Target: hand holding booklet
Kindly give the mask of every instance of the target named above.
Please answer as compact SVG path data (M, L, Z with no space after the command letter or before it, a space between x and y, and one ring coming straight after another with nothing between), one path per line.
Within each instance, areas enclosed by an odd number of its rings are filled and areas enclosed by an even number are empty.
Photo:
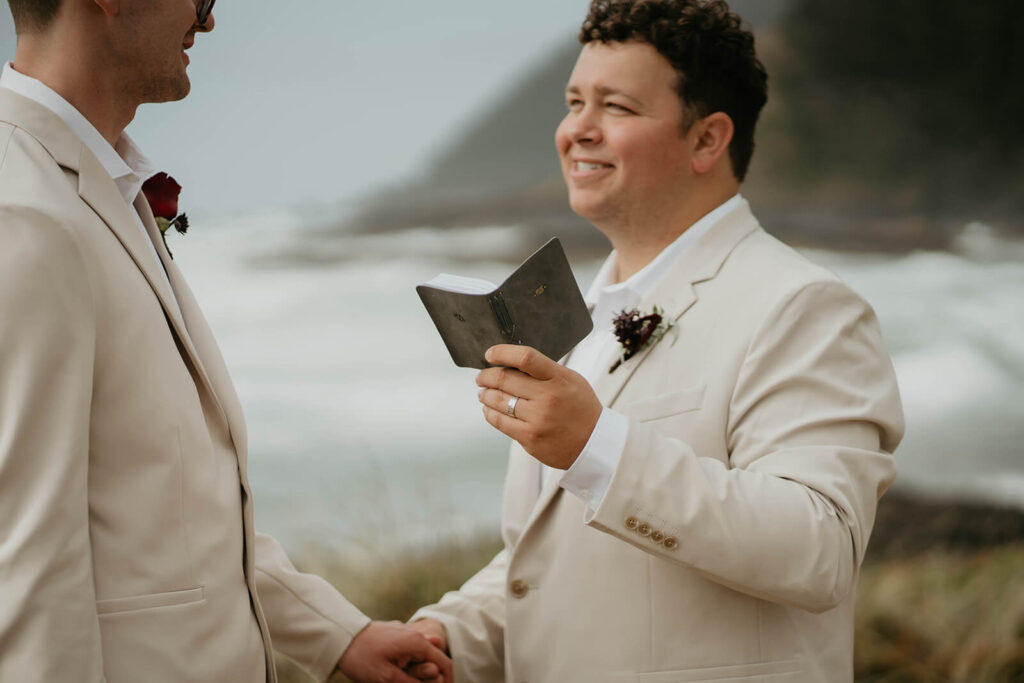
M473 278L442 274L415 288L457 366L481 369L490 366L483 358L486 350L497 344L519 344L532 347L556 361L567 353L593 329L592 320L558 238L553 238L527 259L500 285Z

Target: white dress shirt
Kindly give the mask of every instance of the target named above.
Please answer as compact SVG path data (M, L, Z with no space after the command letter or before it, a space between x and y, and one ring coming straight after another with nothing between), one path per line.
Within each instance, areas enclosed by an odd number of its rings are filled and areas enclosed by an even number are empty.
M146 180L156 174L153 165L126 133L122 133L114 148L87 119L73 106L57 93L40 81L20 73L9 62L4 65L0 79L0 86L38 103L59 117L82 141L97 159L110 176L130 209L155 261L160 266L159 271L167 283L169 291L174 294L153 243L134 207L134 202Z
M696 222L643 268L621 283L612 283L616 262L616 251L612 252L601 267L585 298L588 306L592 306L593 330L572 352L566 365L593 384L602 373L606 373L621 353L622 349L614 335L613 321L619 312L634 308L654 289L680 255L701 236L713 228L718 221L743 201L738 193ZM559 485L580 498L595 513L607 491L609 484L621 458L628 432L628 418L605 407L584 449L571 467L562 474ZM544 466L542 477L557 475L560 471Z

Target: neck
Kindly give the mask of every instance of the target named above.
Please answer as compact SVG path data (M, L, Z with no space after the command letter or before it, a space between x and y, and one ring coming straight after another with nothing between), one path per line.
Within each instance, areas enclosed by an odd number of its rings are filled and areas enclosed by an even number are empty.
M659 254L702 218L735 195L739 189L739 182L734 181L693 193L688 201L662 211L646 210L642 216L631 216L629 220L598 227L609 239L616 251L616 264L615 283L624 281L653 261Z
M58 35L48 34L19 37L13 68L21 74L37 79L54 91L80 112L112 146L116 145L124 130L134 117L138 103L132 100L107 69L90 57L95 48L72 35Z

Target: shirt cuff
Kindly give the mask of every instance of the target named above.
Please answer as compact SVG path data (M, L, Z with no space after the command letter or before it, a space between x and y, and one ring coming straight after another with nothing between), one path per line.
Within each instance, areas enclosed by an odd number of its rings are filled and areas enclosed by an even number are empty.
M617 468L625 447L629 424L628 418L604 407L598 421L584 449L572 465L561 477L559 485L582 500L592 513L596 512L607 492L612 476Z

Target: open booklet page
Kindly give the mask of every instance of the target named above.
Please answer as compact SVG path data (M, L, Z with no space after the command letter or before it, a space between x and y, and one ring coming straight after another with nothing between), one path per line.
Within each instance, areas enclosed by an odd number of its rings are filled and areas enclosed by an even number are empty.
M497 285L481 279L466 277L445 273L441 273L423 285L447 291L469 294L488 294L494 291L497 287Z

